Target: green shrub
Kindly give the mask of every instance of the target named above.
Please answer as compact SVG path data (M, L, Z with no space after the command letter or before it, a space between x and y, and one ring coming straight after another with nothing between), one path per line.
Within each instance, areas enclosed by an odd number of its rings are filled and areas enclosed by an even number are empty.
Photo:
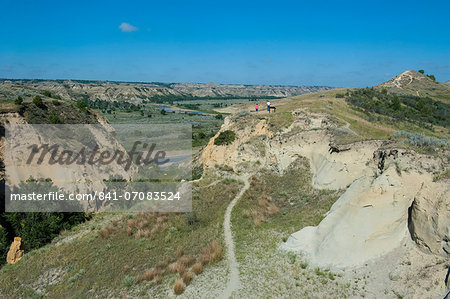
M52 96L51 92L47 90L43 90L42 89L41 94L45 96L50 97Z
M122 283L125 287L129 287L133 286L136 282L136 281L135 277L131 276L127 276L123 279Z
M218 114L214 117L217 119L222 120L223 119L223 115L222 114Z
M434 75L427 74L426 76L433 80L434 81L436 81L436 79Z
M21 105L23 103L23 99L20 95L15 99L14 103L17 105Z
M196 212L194 211L191 212L187 214L186 215L186 222L188 225L192 225L198 222L199 222L199 220Z
M9 249L9 243L7 234L6 230L2 227L0 225L0 265L6 260L6 256Z
M196 180L201 178L203 174L203 167L201 166L196 166L198 167L193 167L192 172L192 179L195 180Z
M38 95L36 95L32 100L32 101L37 107L42 108L44 106L42 98Z
M289 262L290 264L294 264L296 261L296 254L291 252L289 252L288 255Z
M227 130L222 132L221 132L218 137L214 140L214 144L217 145L228 145L235 141L235 133L231 130Z
M430 98L425 98L409 95L393 95L385 93L374 88L365 88L352 91L346 99L347 102L361 110L368 116L374 113L387 116L396 121L407 121L432 130L434 125L445 127L450 126L450 105Z
M439 174L434 175L433 180L433 182L435 182L446 179L450 179L450 170L448 169L443 172Z
M20 236L24 242L24 246L25 252L41 247L47 244L63 230L67 230L80 223L85 221L89 216L84 213L70 213L56 212L52 213L42 212L13 212L1 214L2 218L1 220L8 224L8 232L11 237L16 236ZM44 194L50 192L61 192L50 180L38 181L31 178L25 182L21 182L13 191L19 193L32 193L32 192Z
M78 101L77 104L77 108L81 110L86 110L87 108L87 104L83 101Z
M413 133L402 131L398 131L393 134L394 137L407 137L407 139L403 141L410 144L414 146L423 147L450 147L450 141L445 137L441 139L433 137L427 137L423 132L417 133Z
M53 111L51 111L49 116L49 120L50 124L62 124L63 122L57 114Z
M74 276L70 277L67 281L68 284L73 283L77 280L78 276Z

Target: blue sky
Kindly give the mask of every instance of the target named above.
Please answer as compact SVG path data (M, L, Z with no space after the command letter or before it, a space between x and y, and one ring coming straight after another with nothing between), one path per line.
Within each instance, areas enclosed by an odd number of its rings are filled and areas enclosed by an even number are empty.
M0 32L0 78L57 78L173 82L205 82L263 84L349 86L370 86L384 81L405 70L412 69L423 69L441 81L450 80L450 1L344 1L91 1L34 1L0 0L1 21Z

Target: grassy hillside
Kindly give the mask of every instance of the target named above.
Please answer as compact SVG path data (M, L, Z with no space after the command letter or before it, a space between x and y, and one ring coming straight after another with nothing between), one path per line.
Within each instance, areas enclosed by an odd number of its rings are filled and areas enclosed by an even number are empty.
M450 88L448 85L438 82L433 75L427 74L423 71L418 71L411 70L402 73L388 81L374 87L381 90L386 89L389 93L393 93L403 95L411 95L419 97L430 97L434 99L444 101L448 103L450 102Z
M426 135L441 138L450 138L450 134L448 122L448 104L434 99L427 99L411 96L404 96L392 94L385 95L382 91L375 89L353 89L336 89L324 92L305 95L284 100L277 105L277 113L263 116L270 118L279 118L278 111L283 112L301 111L303 109L326 112L335 117L336 121L342 126L346 126L356 134L349 134L338 137L338 144L370 139L388 139L397 131L422 132ZM399 112L393 110L392 101L396 97L401 101ZM417 113L417 108L436 112L434 116L425 112ZM380 95L380 99L362 95L366 92ZM353 92L356 105L347 99ZM378 100L380 106L375 106ZM365 104L368 110L364 109Z
M242 186L240 182L206 175L206 179L195 185L193 192L193 212L186 214L158 213L126 214L98 214L89 222L81 225L69 232L64 233L51 244L40 249L29 252L17 264L4 266L0 271L0 295L11 297L37 297L43 294L50 297L57 297L116 296L122 292L132 293L136 296L145 296L153 286L170 290L176 278L183 278L188 285L189 276L195 280L197 275L202 275L196 267L203 268L222 259L223 255L222 226L225 208ZM53 279L48 279L47 275L53 275Z
M450 105L440 101L431 99L408 95L398 95L388 94L387 92L379 91L373 88L365 88L348 92L345 97L347 102L354 106L359 108L373 121L377 115L385 116L390 118L396 122L406 121L428 129L433 130L433 126L450 127Z

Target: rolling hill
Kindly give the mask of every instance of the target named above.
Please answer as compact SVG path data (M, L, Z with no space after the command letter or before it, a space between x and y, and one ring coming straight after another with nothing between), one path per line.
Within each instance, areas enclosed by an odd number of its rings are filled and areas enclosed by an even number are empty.
M450 101L450 86L436 81L426 75L414 70L410 70L402 73L396 76L390 80L382 83L374 87L381 89L386 89L388 92L401 94L412 95L420 97L429 97L446 101Z

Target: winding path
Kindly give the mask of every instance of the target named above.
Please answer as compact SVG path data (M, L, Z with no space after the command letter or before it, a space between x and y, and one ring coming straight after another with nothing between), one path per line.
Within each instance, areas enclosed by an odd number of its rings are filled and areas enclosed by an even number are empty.
M234 292L240 288L240 282L238 264L236 260L235 253L235 246L232 235L231 226L231 213L233 208L236 204L239 199L249 187L250 185L248 180L249 176L240 176L234 178L244 181L244 186L227 207L224 219L224 232L225 242L227 249L227 259L230 272L228 280L227 285L221 297L222 298L230 298Z

